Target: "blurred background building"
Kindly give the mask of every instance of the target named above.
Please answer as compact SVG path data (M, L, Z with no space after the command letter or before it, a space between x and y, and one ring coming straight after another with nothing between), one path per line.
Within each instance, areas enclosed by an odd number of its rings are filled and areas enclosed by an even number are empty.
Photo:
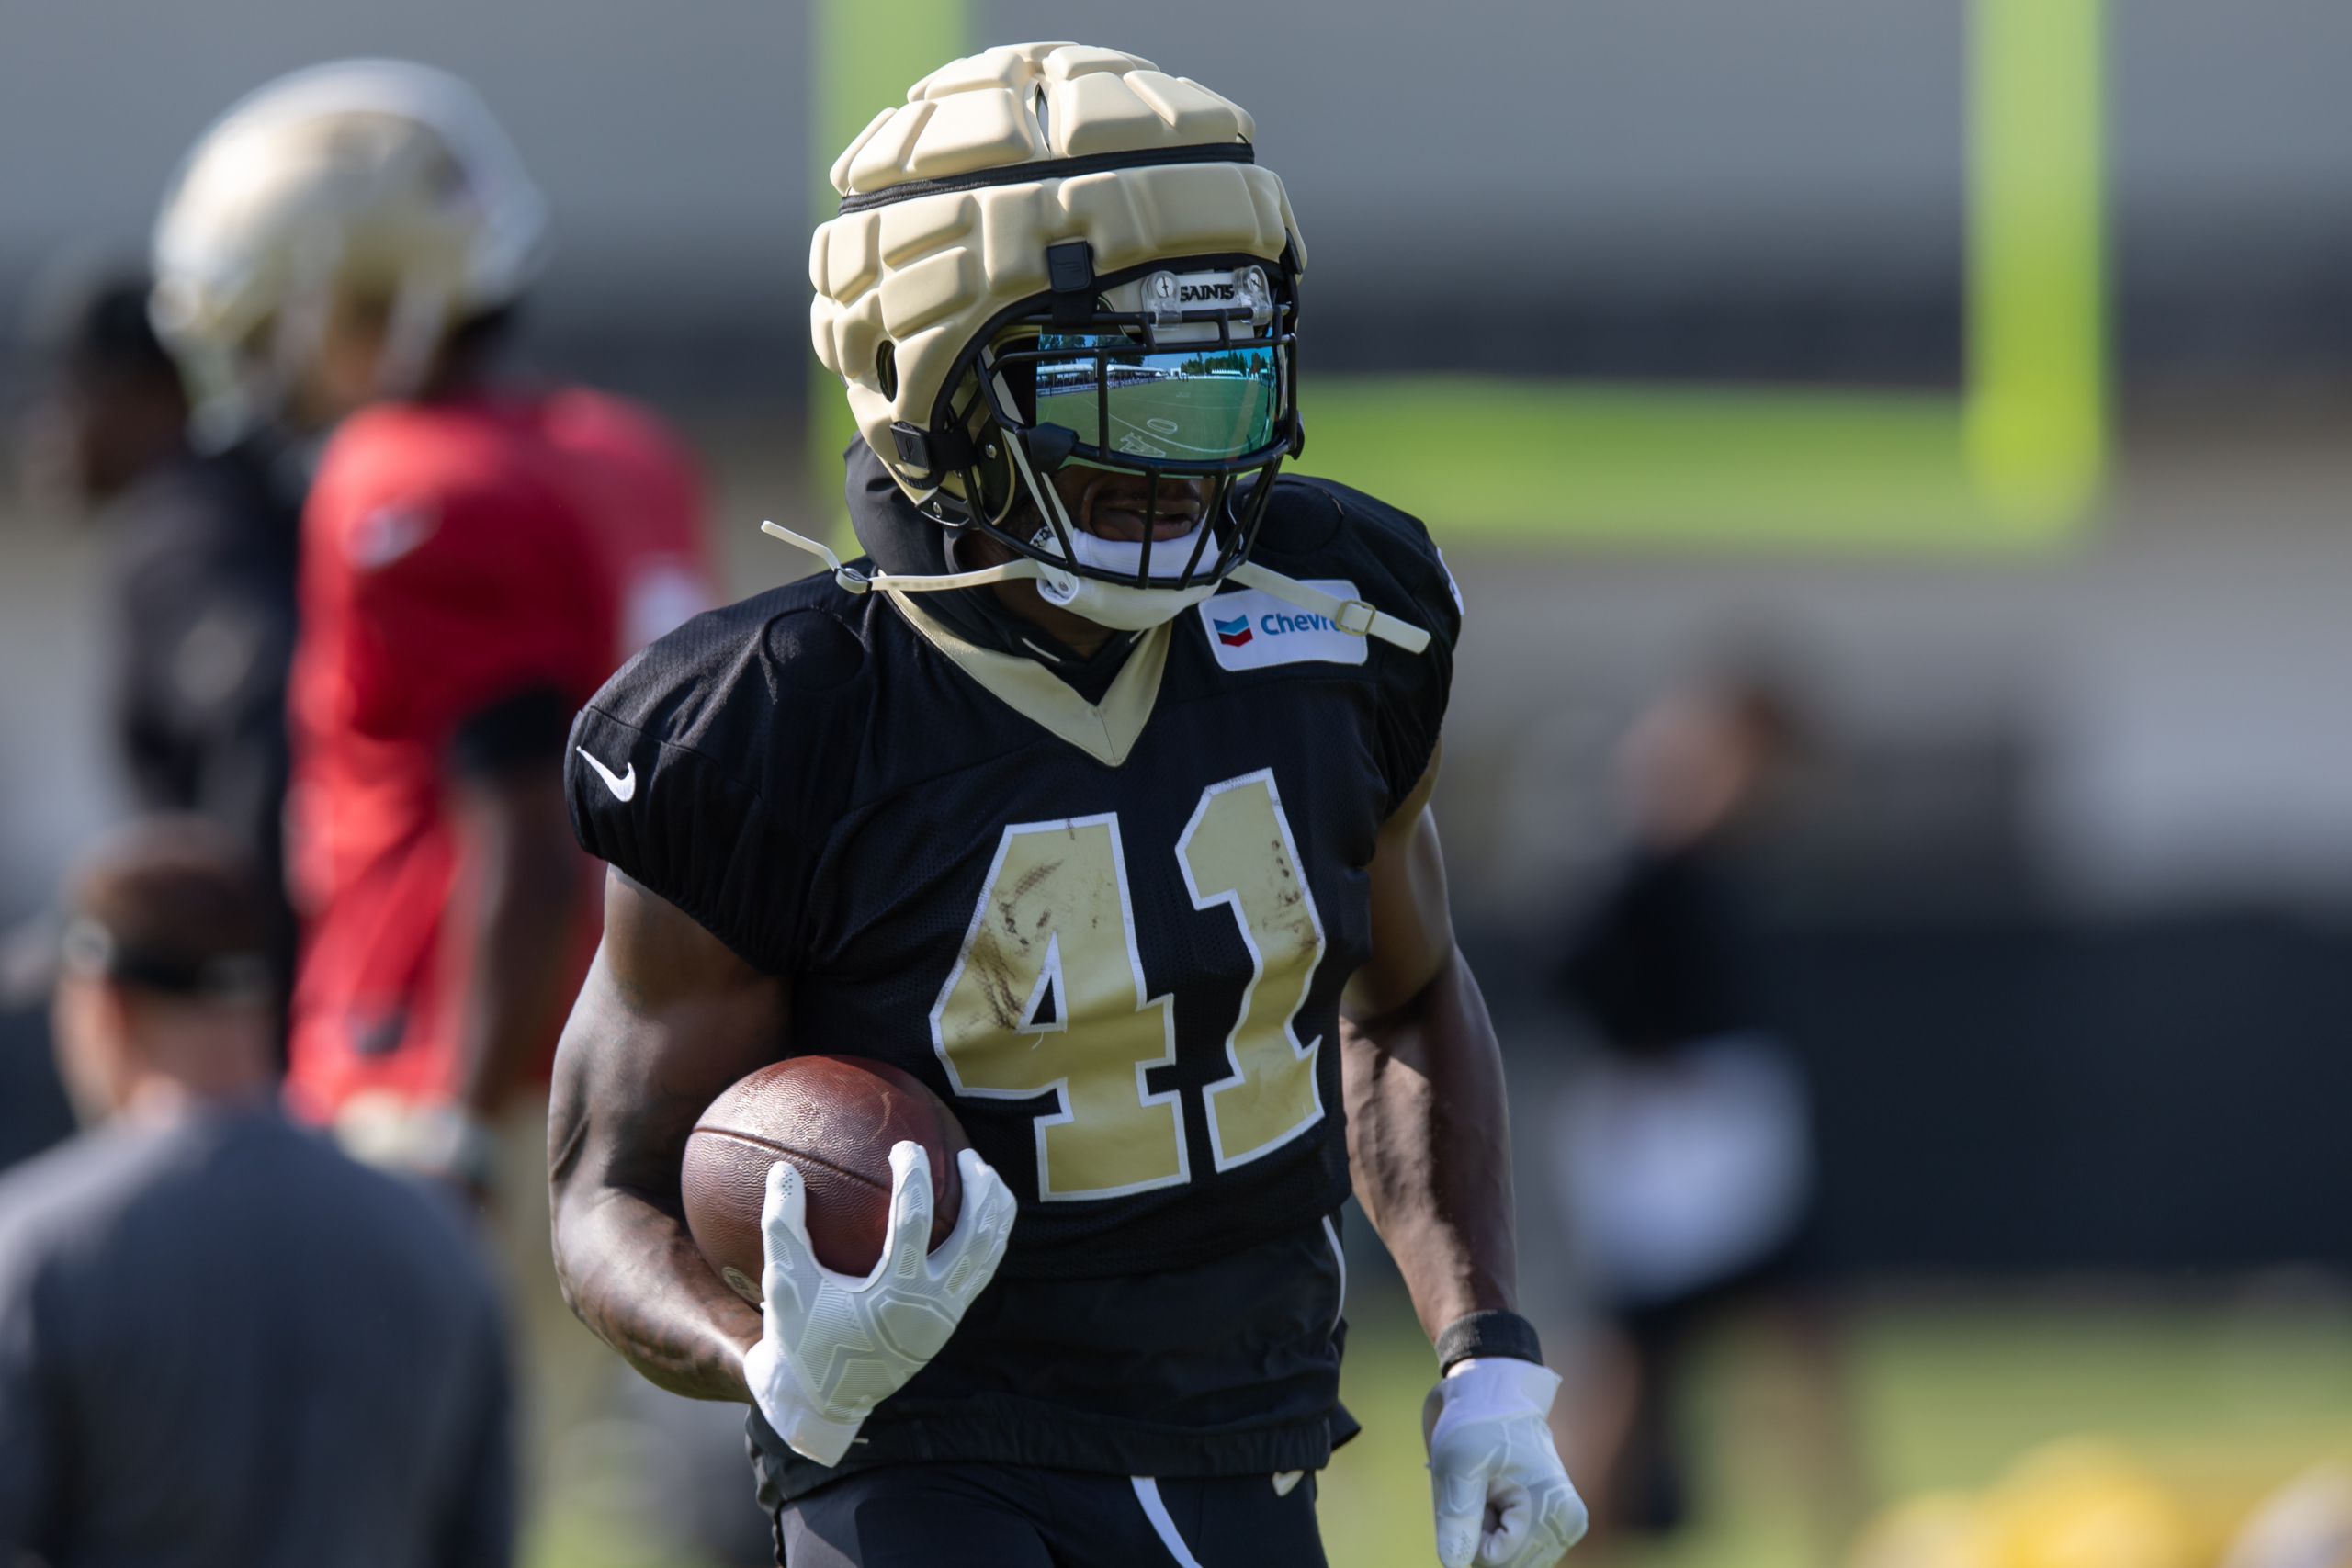
M1530 1292L1575 1319L1575 1254L1547 1193L1549 1106L1587 1038L1541 978L1621 843L1606 761L1636 711L1689 679L1765 677L1803 705L1814 745L1758 886L1759 965L1814 1084L1822 1269L1844 1281L2121 1280L2138 1294L2062 1321L1928 1311L1856 1339L1877 1486L1986 1481L2021 1449L2110 1407L2091 1393L2037 1425L1966 1416L1997 1389L2109 1388L2220 1357L2314 1444L2352 1442L2307 1401L2352 1393L2351 1341L2332 1312L2262 1329L2251 1361L2188 1319L2139 1317L2153 1286L2196 1301L2352 1266L2338 1129L2352 1093L2352 9L2314 0L2052 2L2086 27L2077 126L2025 117L2011 161L2092 159L2080 243L2098 287L2048 333L2088 332L2094 497L2006 513L1966 494L1964 398L1984 364L1982 296L1989 26L2017 0L1208 1L1148 10L1096 0L973 0L962 30L914 57L1025 37L1083 38L1140 51L1248 105L1309 240L1306 469L1390 493L1425 513L1469 602L1441 805L1462 920L1514 1056ZM800 574L802 558L756 539L759 519L822 516L808 463L805 254L817 169L882 100L823 104L824 71L871 6L691 0L655 9L590 0L26 4L0 24L0 398L30 406L45 322L80 280L137 256L178 152L234 96L281 70L337 54L399 53L466 74L495 107L556 207L560 251L524 333L528 358L660 402L713 466L715 530L741 592ZM36 913L76 846L122 808L101 730L96 536L29 483L0 505L0 924ZM619 1429L582 1437L584 1475L639 1466ZM2140 1346L2106 1383L2051 1375ZM909 0L912 30L957 17L948 0ZM0 1067L31 1084L22 1030Z

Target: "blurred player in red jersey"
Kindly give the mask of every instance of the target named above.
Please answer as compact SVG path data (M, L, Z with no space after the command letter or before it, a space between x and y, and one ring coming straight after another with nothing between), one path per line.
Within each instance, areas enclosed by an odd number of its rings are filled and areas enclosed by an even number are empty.
M577 988L600 925L591 863L571 844L560 774L570 715L638 647L713 602L694 471L672 437L646 412L591 390L502 389L486 373L514 305L545 257L545 207L500 128L469 87L436 70L393 61L355 61L313 67L264 86L208 130L183 165L157 232L158 314L184 357L209 355L210 417L228 423L281 405L311 427L331 427L302 521L301 622L289 701L295 773L288 807L289 874L305 929L291 1026L288 1097L300 1115L333 1125L356 1153L488 1188L496 1147L491 1125L544 1076L566 1002Z

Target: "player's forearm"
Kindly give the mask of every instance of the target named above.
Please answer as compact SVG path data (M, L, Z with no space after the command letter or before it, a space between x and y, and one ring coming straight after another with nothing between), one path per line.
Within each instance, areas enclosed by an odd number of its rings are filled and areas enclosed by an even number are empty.
M461 1021L458 1102L484 1119L497 1115L569 999L560 994L579 900L586 895L582 867L563 816L560 776L468 784L469 799L461 809L459 895L475 901L465 926L471 930L474 948Z
M725 1086L774 1057L786 1016L782 984L753 973L677 911L616 875L607 881L605 942L574 1004L556 1061L550 1098L550 1173L556 1265L567 1299L587 1325L653 1382L692 1397L748 1400L741 1357L761 1333L760 1313L730 1291L706 1262L684 1224L678 1176L684 1145L700 1113Z
M587 1326L651 1382L687 1397L749 1402L741 1356L761 1334L760 1314L711 1276L682 1223L641 1196L606 1186L575 1197L559 1191L556 1246L558 1269L567 1300Z
M1499 1053L1481 993L1457 951L1417 995L1386 1013L1341 1022L1349 1145L1356 1194L1403 1273L1420 1321L1432 1338L1447 1325L1469 1311L1515 1309L1515 1258L1507 1106Z
M725 1286L704 1261L683 1222L676 1180L680 1120L690 1126L703 1096L671 1092L634 1069L644 1060L630 1033L656 1028L615 1005L609 974L601 963L591 974L559 1055L550 1102L549 1173L555 1266L566 1300L586 1325L653 1382L694 1398L748 1399L741 1364L742 1350L760 1335L760 1314Z

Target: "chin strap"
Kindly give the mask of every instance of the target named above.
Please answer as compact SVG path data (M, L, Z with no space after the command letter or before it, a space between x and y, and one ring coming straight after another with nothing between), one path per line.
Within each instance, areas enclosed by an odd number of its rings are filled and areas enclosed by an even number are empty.
M847 592L862 595L875 589L905 592L934 592L981 586L1000 581L1039 578L1054 569L1028 558L978 570L945 575L905 576L878 571L867 576L843 565L834 552L822 543L786 528L771 521L762 523L762 532L820 558L831 570L837 584Z
M1327 618L1341 631L1358 637L1374 636L1412 653L1420 653L1428 648L1431 635L1423 628L1388 615L1358 599L1344 600L1254 562L1245 560L1227 574L1232 580Z
M1230 579L1328 619L1340 631L1357 637L1375 637L1417 655L1428 649L1431 635L1425 629L1380 611L1360 599L1343 599L1250 560L1231 570ZM975 571L929 576L902 576L879 571L868 576L843 565L830 547L766 520L761 531L821 558L831 570L837 584L851 594L864 594L876 588L904 592L933 592L985 585L1000 581L1068 575L1050 565L1027 558Z

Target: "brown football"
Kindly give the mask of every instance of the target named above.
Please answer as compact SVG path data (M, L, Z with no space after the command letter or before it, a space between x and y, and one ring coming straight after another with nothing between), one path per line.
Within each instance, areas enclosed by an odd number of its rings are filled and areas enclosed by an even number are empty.
M757 1305L764 1256L761 1223L768 1169L781 1158L798 1168L807 1195L806 1223L816 1258L830 1269L863 1278L880 1258L887 1232L890 1182L889 1151L898 1141L911 1140L926 1149L932 1174L933 1217L930 1246L934 1248L953 1231L962 1201L956 1155L969 1145L952 1111L921 1082L898 1068L868 1059L822 1055L794 1057L756 1070L727 1089L705 1111L688 1139L681 1170L684 1210L690 1233L706 1259L736 1293Z

